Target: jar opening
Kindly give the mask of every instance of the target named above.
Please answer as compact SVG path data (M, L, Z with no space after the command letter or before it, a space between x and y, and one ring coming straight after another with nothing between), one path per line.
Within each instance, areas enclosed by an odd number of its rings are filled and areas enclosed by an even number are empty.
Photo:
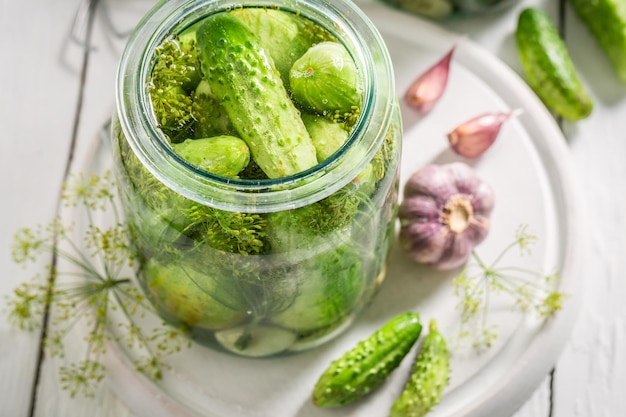
M268 212L307 205L328 196L344 186L356 176L372 158L379 147L391 122L395 99L391 64L381 37L366 16L352 3L327 0L304 0L296 3L277 0L257 0L243 3L231 0L171 0L159 4L143 20L130 38L120 64L117 85L117 109L122 129L133 151L149 171L164 184L190 199L222 210L253 212ZM163 132L157 127L146 87L153 67L155 50L167 36L180 32L209 15L244 7L275 8L300 15L323 27L348 49L361 74L363 94L361 112L346 143L332 155L313 167L293 175L274 179L236 179L219 176L198 168L178 155L169 144Z

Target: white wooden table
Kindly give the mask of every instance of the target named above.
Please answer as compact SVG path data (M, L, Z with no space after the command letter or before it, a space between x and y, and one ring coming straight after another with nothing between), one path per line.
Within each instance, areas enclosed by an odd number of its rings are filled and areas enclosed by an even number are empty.
M113 110L116 67L124 41L113 32L130 29L156 0L101 0L90 9L83 0L0 0L0 127L0 190L2 196L0 206L0 296L4 297L18 284L45 268L45 261L26 270L13 264L10 254L12 235L20 227L46 223L55 216L61 186L67 172L74 170ZM594 41L563 0L526 0L498 15L445 22L444 27L465 34L520 72L513 37L517 17L523 6L541 6L561 25L573 58L596 103L594 114L583 122L561 124L571 153L585 223L584 254L584 300L577 324L554 369L515 415L519 417L614 417L626 415L626 323L626 256L626 84L619 82ZM76 417L133 416L107 387L94 399L71 398L59 388L57 368L40 350L41 332L24 332L8 326L3 312L0 321L0 415L8 417Z

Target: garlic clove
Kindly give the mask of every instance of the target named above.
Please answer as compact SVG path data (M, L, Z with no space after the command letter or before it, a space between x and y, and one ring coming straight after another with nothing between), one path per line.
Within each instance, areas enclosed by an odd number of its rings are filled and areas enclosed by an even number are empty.
M433 222L427 222L423 223L412 223L407 225L400 230L399 240L402 244L403 248L416 263L431 264L436 263L443 255L448 237L447 233L439 223Z
M505 112L485 113L472 118L460 124L447 135L450 147L458 154L467 158L476 158L482 155L486 150L490 148L497 138L504 122L511 118L521 114L522 110L518 109L511 112Z
M475 174L473 169L468 164L461 162L453 162L444 166L452 178L456 192L460 194L471 196L471 205L476 215L486 215L490 214L494 206L494 190L490 185L482 180Z
M441 59L413 81L406 91L404 97L405 101L409 107L417 111L418 113L425 114L431 111L434 106L439 100L445 91L448 81L451 59L456 48L456 44Z
M423 195L417 195L407 200L409 203L399 206L399 217L405 221L411 221L414 219L420 219L423 221L436 221L439 217L439 211L437 203L432 197Z
M457 193L457 190L454 177L446 170L435 164L431 164L424 167L417 171L408 179L404 189L404 195L405 199L412 196L421 195L431 196L436 201L438 205L442 205L453 195Z
M464 230L465 239L471 241L476 245L482 242L486 237L490 229L490 221L487 217L479 216L475 216L473 220L465 231Z
M475 212L477 216L488 216L492 211L494 207L495 201L494 195L494 191L492 187L486 183L481 183L474 189L473 193L472 204Z
M470 195L473 195L475 191L481 184L481 180L474 174L473 169L468 164L461 162L452 162L443 167L447 172L451 179L451 181L454 185L454 189L455 193Z
M441 270L450 270L461 266L466 263L470 256L474 245L468 240L467 236L458 235L453 233L448 233L448 243L445 247L442 254L436 262L431 265L436 269Z

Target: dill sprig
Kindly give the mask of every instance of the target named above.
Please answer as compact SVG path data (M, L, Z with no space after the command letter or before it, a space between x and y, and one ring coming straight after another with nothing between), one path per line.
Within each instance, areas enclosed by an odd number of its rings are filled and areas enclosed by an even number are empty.
M359 119L361 114L361 109L357 106L352 106L349 112L345 112L337 110L324 115L329 120L335 123L343 124L344 129L350 132Z
M195 39L187 42L182 41L179 37L174 36L165 40L155 51L156 62L154 70L148 82L148 89L156 118L161 128L166 129L168 133L182 128L193 119L192 104L192 98L187 90L191 86L195 84L195 80L198 76L199 67Z
M15 233L11 256L17 264L28 265L47 253L65 261L67 265L49 266L45 278L38 276L17 286L9 296L6 305L9 321L20 329L32 331L40 327L46 306L50 304L51 318L44 343L49 356L64 359L59 371L61 386L73 397L78 394L93 398L100 382L104 379L107 370L103 360L109 341L122 344L132 351L132 358L137 370L152 378L161 378L164 369L168 368L165 357L179 351L186 345L190 345L190 339L183 337L183 331L160 321L158 325L146 325L143 319L147 314L156 314L152 306L130 278L136 259L127 223L122 222L116 205L115 184L109 171L101 176L76 174L64 185L61 198L65 207L76 207L76 215L84 215L86 226L78 231L75 224L66 224L61 217L52 220L48 225L21 229ZM85 347L83 357L71 354L72 360L68 361L66 355L69 345L65 342L70 333L77 330L77 323L82 324ZM112 221L105 221L105 213Z
M189 222L182 233L197 236L198 245L207 244L226 252L247 255L253 253L261 253L264 248L264 243L266 220L257 214L223 211L191 202L179 209Z
M489 305L491 296L501 292L507 294L514 300L514 308L522 312L532 312L541 317L551 317L561 309L566 295L558 291L557 287L560 281L558 272L548 274L514 266L501 266L503 261L511 250L518 248L522 254L530 255L532 246L537 242L537 237L529 233L526 225L519 227L515 235L515 239L503 249L499 255L490 263L484 262L475 251L471 252L474 262L453 279L454 292L460 299L458 306L460 313L461 325L459 335L461 340L471 339L473 348L482 349L490 347L497 337L497 328L488 322Z

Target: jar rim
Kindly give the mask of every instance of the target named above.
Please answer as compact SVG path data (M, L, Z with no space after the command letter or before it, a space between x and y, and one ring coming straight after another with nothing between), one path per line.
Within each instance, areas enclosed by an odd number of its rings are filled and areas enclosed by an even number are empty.
M129 39L121 58L117 76L116 91L117 115L123 132L132 150L144 166L161 182L189 199L219 209L248 212L268 212L300 207L323 199L349 183L373 157L380 146L392 122L395 102L395 87L390 58L381 36L365 14L351 0L301 0L296 4L282 0L171 0L159 2L141 21ZM199 169L182 158L173 150L156 124L152 113L147 87L155 50L166 37L179 32L204 17L242 7L271 7L300 14L327 29L348 48L363 77L363 96L361 113L346 143L330 157L307 170L283 178L256 180L227 178Z

